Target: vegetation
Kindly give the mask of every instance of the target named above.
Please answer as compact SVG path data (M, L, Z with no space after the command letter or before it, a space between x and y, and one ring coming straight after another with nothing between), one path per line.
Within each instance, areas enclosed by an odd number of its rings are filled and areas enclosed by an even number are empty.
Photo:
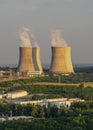
M20 105L16 105L12 104L7 106L2 106L6 104L0 104L0 112L4 111L7 112L12 108L13 112L13 115L18 115L22 114L27 115L33 115L35 117L40 117L38 118L34 118L34 119L30 121L23 119L18 120L8 121L1 123L0 124L0 130L35 130L70 130L92 130L93 128L93 102L82 102L84 103L79 102L77 103L73 103L70 109L64 108L66 107L61 107L60 109L55 106L51 107L50 106L47 108L43 106L44 107L38 106L33 106L29 104L30 105L24 106Z
M51 98L65 97L66 98L80 98L86 100L93 100L93 87L84 87L84 85L82 84L78 86L64 86L48 85L32 85L34 84L30 85L26 85L25 84L18 86L10 87L6 89L5 88L5 92L17 90L26 90L29 94L33 95L33 98L32 96L32 100L38 99ZM34 95L36 95L38 96L34 96Z
M70 117L64 118L59 118L51 119L53 118L47 119L37 119L33 120L30 122L26 120L21 120L15 121L15 120L2 123L0 123L0 129L3 130L92 130L93 128L93 124L92 126L93 120L93 119L89 118L87 119L86 115L85 117L74 117L74 118L72 117L68 118Z
M86 67L83 66L81 67L74 67L75 72L78 73L93 73L93 66L84 66Z
M31 99L34 100L49 99L58 98L62 98L62 96L58 94L40 94L36 95L37 94L33 95Z
M60 97L71 98L80 98L85 100L85 102L81 102L73 103L70 108L65 108L67 107L61 106L59 109L56 105L52 106L51 107L49 103L48 106L49 107L35 105L27 104L29 105L12 104L6 103L4 100L3 103L0 103L0 115L8 119L12 111L12 115L15 116L23 115L28 116L33 116L34 118L30 121L23 119L10 121L0 122L0 130L50 130L92 130L93 128L93 84L87 82L93 82L93 67L91 68L87 68L87 71L85 71L85 68L76 68L76 70L74 71L81 72L76 74L71 74L67 76L66 75L60 76L62 75L56 76L51 76L39 77L24 79L15 80L3 82L0 82L0 90L1 90L6 92L16 90L25 90L30 94L32 95L32 100L44 99L47 98L56 98ZM44 82L53 83L52 85L46 84L41 85L38 83L46 83ZM66 83L68 85L57 85L58 82L62 83ZM81 85L76 86L75 83L78 84L78 83ZM73 84L74 85L69 85L69 84ZM37 83L39 84L34 84Z
M50 85L52 86L46 85L41 85L43 86L39 85L25 85L17 87L10 88L9 91L18 90L26 90L29 94L36 95L41 94L41 96L40 95L35 98L41 99L41 97L43 98L50 98L55 97L55 98L59 97L70 98L81 98L87 100L93 100L93 87L87 87L85 88L82 83L80 86L57 86L53 85L55 86ZM33 98L35 99L34 96ZM43 93L43 97L42 95Z
M51 83L49 82L54 83L59 83L57 82L64 83L73 83L71 84L76 83L80 83L89 82L93 82L93 73L76 73L78 74L63 75L49 76L35 77L34 79L34 77L22 79L14 80L10 81L0 82L0 86L1 88L5 87L6 88L14 85L15 86L19 84L20 85L29 85L39 82L47 82Z
M11 113L12 110L12 115L15 116L23 115L28 116L47 118L51 118L52 116L52 118L61 117L71 117L82 116L86 116L93 117L93 101L89 102L91 101L86 101L88 102L80 102L72 103L71 107L70 108L68 107L61 106L59 109L56 105L52 106L49 104L48 103L48 107L36 105L26 104L28 105L14 104L7 104L3 103L5 104L1 103L0 106L0 114L5 116L9 116Z

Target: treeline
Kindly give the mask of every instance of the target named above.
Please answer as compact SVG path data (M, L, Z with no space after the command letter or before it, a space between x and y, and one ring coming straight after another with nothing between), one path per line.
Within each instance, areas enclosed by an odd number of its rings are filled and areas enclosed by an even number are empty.
M32 97L32 100L36 100L48 98L56 98L60 97L69 98L80 98L86 100L93 100L93 87L87 87L85 88L83 84L82 84L78 86L68 86L70 85L66 86L62 86L50 85L32 85L34 84L28 85L23 85L25 84L18 86L10 87L5 90L5 92L11 91L22 90L26 90L29 94L36 95ZM37 94L42 94L40 95Z
M25 90L30 94L35 94L35 95L40 93L41 94L47 94L47 97L46 95L44 96L37 96L36 99L41 99L38 97L42 97L46 98L48 97L50 98L55 97L55 98L59 97L70 98L80 98L86 100L93 100L93 87L87 87L85 88L82 83L80 86L61 86L49 85L51 86L47 85L25 85L17 87L11 88L10 87L10 91L19 90Z
M91 66L87 66L81 65L83 66L74 66L74 69L75 73L93 73L93 65ZM49 69L44 69L44 73L49 74Z
M92 130L93 128L93 102L82 102L84 103L79 102L77 103L73 103L70 109L64 108L66 107L61 107L60 109L55 106L49 107L48 108L37 106L33 106L29 105L23 106L19 105L21 106L11 104L10 106L13 106L11 107L16 108L16 112L18 108L18 112L20 107L20 114L23 114L21 113L24 109L26 111L25 115L26 115L30 114L28 115L35 114L32 116L36 117L40 117L38 118L34 118L30 121L24 120L26 119L22 119L15 121L16 120L11 121L7 121L2 123L0 123L0 130L33 130L66 130ZM9 106L7 106L7 109L10 110ZM1 105L0 103L0 106L2 109ZM5 107L4 105L3 110ZM32 112L33 109L33 114ZM40 118L41 117L43 118Z
M83 66L81 67L74 67L74 71L77 73L93 73L93 66L84 66L86 67Z
M77 103L72 103L71 107L70 108L65 106L61 106L59 109L56 105L51 106L49 103L47 107L45 106L33 105L29 104L25 105L17 104L0 104L0 115L5 117L5 118L11 115L11 111L12 113L12 115L15 116L25 115L26 116L31 116L41 118L50 118L65 117L69 117L84 116L91 117L92 119L93 115L93 102L75 102Z
M61 98L63 97L59 94L34 94L33 96L32 94L31 100L37 100L48 99Z
M92 130L93 128L93 118L87 118L87 116L81 116L83 117L77 116L79 117L71 117L57 118L53 119L53 118L48 119L50 118L46 119L35 119L30 122L26 120L22 120L14 121L16 120L11 121L3 122L5 123L0 123L0 130Z
M6 88L10 86L22 85L27 84L32 84L36 82L46 82L59 83L57 82L64 83L76 83L89 82L93 82L93 73L76 73L68 75L63 75L49 76L35 77L28 78L15 80L10 81L0 82L0 86L1 88L5 87Z

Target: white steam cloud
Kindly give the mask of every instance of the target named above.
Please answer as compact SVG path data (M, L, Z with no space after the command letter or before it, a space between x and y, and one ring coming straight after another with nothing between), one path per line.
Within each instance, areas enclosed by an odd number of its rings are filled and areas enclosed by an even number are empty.
M34 46L37 47L39 47L39 44L36 42L34 42Z
M35 37L33 33L31 31L31 35L29 36L31 36L31 40L32 40L35 47L39 47L38 42L37 42Z
M67 44L62 35L62 30L56 29L58 30L52 30L51 33L51 42L52 46L67 46Z
M20 38L22 42L22 46L31 46L30 35L30 30L27 28L23 28L20 32Z
M30 29L25 27L23 29L22 27L22 31L21 29L19 36L20 34L20 38L22 42L22 46L26 47L31 46L32 46L32 42L34 45L34 46L38 46L38 44L35 39L36 39L33 33L32 34L32 30L31 32Z

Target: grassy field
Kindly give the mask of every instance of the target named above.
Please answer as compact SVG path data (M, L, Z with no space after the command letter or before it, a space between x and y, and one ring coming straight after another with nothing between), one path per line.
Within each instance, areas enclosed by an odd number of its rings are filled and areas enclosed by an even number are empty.
M85 82L84 85L84 87L90 86L93 87L93 82Z
M48 82L35 82L31 83L27 83L28 86L28 84L30 85L34 84L32 85L38 85L45 86L43 85L52 86L54 85L59 86L78 86L82 83L62 83ZM93 82L82 82L83 85L84 83L84 87L90 86L93 87ZM10 81L10 82L14 80L20 80L18 79L2 79L1 81L0 79L0 83ZM20 85L21 85L21 84L20 83Z
M32 84L37 85L46 85L50 86L50 85L63 86L79 86L81 84L79 83L76 84L72 83L59 83L47 82L37 82Z
M50 85L63 86L78 86L82 83L57 83L45 82L38 82L36 83L32 83L35 85L45 85L52 86ZM93 82L84 82L83 85L84 83L84 87L90 86L93 87Z

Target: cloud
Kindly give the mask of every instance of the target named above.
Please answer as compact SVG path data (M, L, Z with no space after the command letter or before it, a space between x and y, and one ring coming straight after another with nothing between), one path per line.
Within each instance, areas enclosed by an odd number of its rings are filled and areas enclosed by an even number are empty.
M54 30L52 30L51 33L51 42L52 46L67 46L67 44L62 35L62 30L58 29Z
M28 28L24 27L20 32L20 34L19 35L22 42L22 46L31 46L30 35L29 36L30 30Z

